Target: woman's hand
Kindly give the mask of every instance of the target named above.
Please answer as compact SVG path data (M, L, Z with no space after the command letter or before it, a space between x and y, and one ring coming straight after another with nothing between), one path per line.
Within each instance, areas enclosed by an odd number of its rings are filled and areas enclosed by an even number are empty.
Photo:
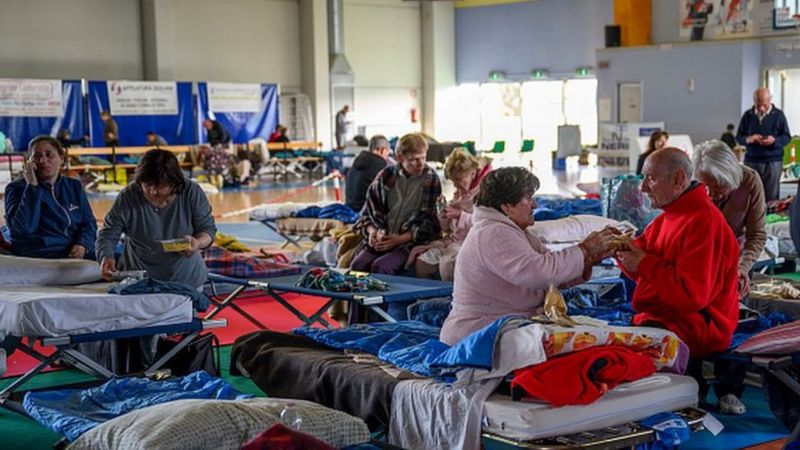
M76 244L72 246L69 252L68 257L68 258L75 259L83 259L85 256L86 252L86 248L81 245Z
M599 231L595 231L585 238L580 244L591 260L593 264L598 262L612 255L616 247L616 243L619 233L618 231L608 227Z
M200 241L193 236L189 235L186 235L181 238L187 241L191 244L191 249L182 252L182 255L186 257L190 257L196 253L200 248Z
M749 274L745 272L745 273L740 272L738 279L738 286L739 298L742 299L749 293L750 281Z
M101 274L104 279L108 281L112 281L112 275L116 270L116 266L115 261L113 257L109 258L107 257L102 259L101 266Z
M457 220L461 217L462 211L458 208L454 206L446 206L444 212L446 218L453 220Z
M38 179L36 175L36 165L34 162L26 160L23 164L23 175L25 180L28 185L34 186L38 186Z

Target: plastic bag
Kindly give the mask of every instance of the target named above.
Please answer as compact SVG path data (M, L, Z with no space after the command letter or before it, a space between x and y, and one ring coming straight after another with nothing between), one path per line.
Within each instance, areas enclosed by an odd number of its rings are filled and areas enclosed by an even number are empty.
M649 198L641 192L642 177L638 175L621 175L613 178L603 178L601 189L601 203L603 216L620 221L628 221L641 231L660 214L660 210L652 208Z

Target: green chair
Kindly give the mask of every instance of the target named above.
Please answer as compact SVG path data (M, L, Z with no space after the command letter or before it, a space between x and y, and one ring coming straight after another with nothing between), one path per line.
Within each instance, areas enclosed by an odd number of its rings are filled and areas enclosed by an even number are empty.
M521 150L520 148L520 153L524 154L533 152L534 148L535 141L532 139L527 139L522 142Z
M468 152L474 156L478 154L477 153L475 146L475 141L467 141L463 142L463 147L467 149Z
M494 155L498 154L502 154L505 150L505 141L495 141L494 145L490 152L488 152Z

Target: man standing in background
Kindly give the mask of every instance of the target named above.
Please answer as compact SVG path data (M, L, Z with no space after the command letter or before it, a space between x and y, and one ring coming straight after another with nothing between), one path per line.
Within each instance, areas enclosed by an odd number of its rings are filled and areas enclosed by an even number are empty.
M119 146L119 129L117 124L113 118L108 110L101 111L101 119L104 126L103 130L103 134L104 142L106 147L114 147Z
M347 128L346 117L347 114L350 110L349 105L344 105L342 109L338 111L335 117L335 131L336 145L337 149L343 148L346 141Z
M745 164L755 170L759 175L763 184L766 202L778 199L780 195L780 181L782 170L784 147L791 141L791 136L786 118L783 112L774 106L771 102L772 97L770 91L766 88L757 88L753 95L754 107L744 112L739 124L736 137L738 143L746 146Z

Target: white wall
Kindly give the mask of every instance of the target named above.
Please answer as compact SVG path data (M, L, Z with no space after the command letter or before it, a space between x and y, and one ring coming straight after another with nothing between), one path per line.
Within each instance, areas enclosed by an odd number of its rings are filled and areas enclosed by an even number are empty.
M345 53L355 73L355 99L353 109L356 126L365 126L368 134L379 132L390 134L399 134L419 128L419 123L411 124L410 109L421 107L422 91L422 47L420 6L418 2L405 2L401 0L344 0L344 39Z
M170 19L165 23L159 22L158 46L171 46L173 79L181 80L195 80L279 83L283 92L300 90L301 84L299 0L157 0L157 9L171 8L164 12Z
M143 74L140 4L137 0L3 0L0 9L0 77L17 78L42 78L141 79Z
M616 119L618 110L617 85L621 82L641 82L643 121L648 122L664 121L670 134L689 134L695 143L705 140L719 138L727 123L737 123L744 109L752 104L752 91L756 87L760 69L761 44L756 41L715 41L701 44L676 44L660 48L655 46L597 50L597 60L607 62L608 69L597 69L598 89L598 98L609 98L612 102L612 117ZM690 79L694 81L690 90Z

